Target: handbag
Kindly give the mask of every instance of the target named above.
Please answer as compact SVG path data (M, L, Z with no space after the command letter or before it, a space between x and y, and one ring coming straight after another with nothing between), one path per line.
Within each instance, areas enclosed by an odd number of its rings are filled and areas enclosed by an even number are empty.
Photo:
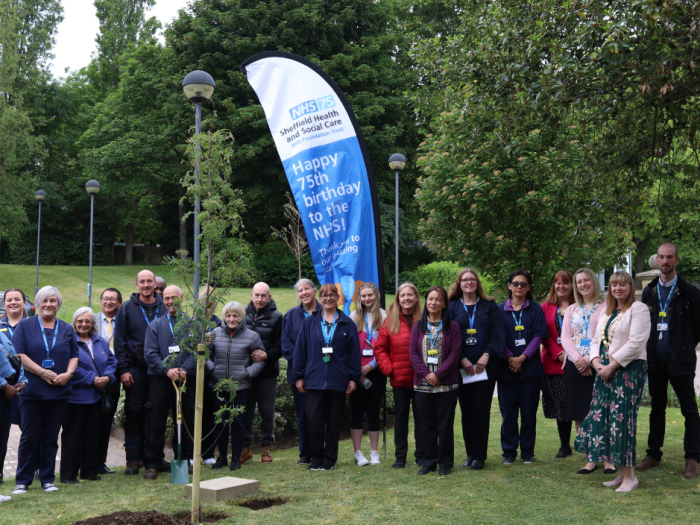
M106 390L102 390L100 404L100 412L104 414L109 413L113 410L114 406L111 398ZM88 355L90 356L94 366L98 374L100 373L99 369L91 353L88 351Z
M6 382L12 386L15 386L19 380L21 368L21 358L17 355L12 355L8 354L6 350L4 350L10 365L14 369L14 374L8 378L6 378Z

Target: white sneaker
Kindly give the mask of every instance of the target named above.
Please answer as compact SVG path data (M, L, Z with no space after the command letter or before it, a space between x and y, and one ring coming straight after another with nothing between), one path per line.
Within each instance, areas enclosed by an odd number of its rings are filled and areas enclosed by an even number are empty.
M356 464L361 467L369 464L369 462L361 451L356 451L354 454L354 459Z
M60 490L52 483L44 483L46 484L42 484L42 489L46 492L52 492Z
M204 465L214 465L216 462L217 461L213 458L208 458L201 463Z
M27 486L25 485L16 485L16 487L12 493L13 494L15 495L24 494L27 492Z
M380 458L378 451L371 451L370 454L370 460L369 464L372 465L381 465Z
M0 495L0 502L8 501L12 499L11 498L10 496L6 496Z

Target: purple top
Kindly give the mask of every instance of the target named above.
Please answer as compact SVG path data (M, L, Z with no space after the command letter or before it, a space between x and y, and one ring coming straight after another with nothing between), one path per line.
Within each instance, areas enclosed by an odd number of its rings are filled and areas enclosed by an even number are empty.
M540 347L542 343L542 337L534 337L531 341L527 346L523 353L525 355L530 359ZM511 351L506 344L503 351L503 356L507 362L508 358L514 355L512 351ZM508 311L515 312L515 311L511 304L511 300L508 298L504 307L504 311ZM529 306L529 300L525 298L525 300L521 307L521 310Z
M462 343L461 340L461 331L458 323L451 320L450 332L447 334L443 333L443 343L442 347L443 355L442 364L435 373L441 384L459 384L459 376L458 367ZM431 373L424 362L422 355L422 344L425 334L419 328L419 323L415 323L411 332L409 352L410 359L414 370L414 386L418 386Z

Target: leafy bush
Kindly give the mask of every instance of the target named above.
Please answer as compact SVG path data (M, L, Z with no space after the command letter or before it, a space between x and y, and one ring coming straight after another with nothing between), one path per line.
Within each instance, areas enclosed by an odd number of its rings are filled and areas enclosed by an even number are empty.
M294 285L298 279L298 263L296 258L292 255L284 242L277 240L271 240L255 249L255 267L260 276L260 279L272 287L290 287ZM310 253L302 256L302 277L317 281Z
M415 284L422 298L431 287L438 285L444 287L448 292L455 280L458 273L464 268L460 265L452 262L442 261L419 266L415 271L407 272L401 274L402 281L409 281ZM479 272L479 276L486 295L492 296L497 295L496 287L494 282L489 276ZM498 301L503 298L497 297Z

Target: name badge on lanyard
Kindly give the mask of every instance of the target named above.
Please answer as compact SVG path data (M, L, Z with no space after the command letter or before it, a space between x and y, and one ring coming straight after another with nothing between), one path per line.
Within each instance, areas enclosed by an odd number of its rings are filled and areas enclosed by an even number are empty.
M524 338L520 338L515 340L515 346L522 346L526 345L526 341Z
M657 324L657 330L660 331L667 331L668 329L668 324L664 322L662 322Z
M53 340L51 347L49 347L44 328L39 316L36 316L37 320L40 326L40 327L46 350L46 359L42 360L42 368L55 368L55 360L50 358L50 352L55 346L57 338L59 325L58 324L58 320L55 320Z
M333 347L324 347L322 348L322 352L324 355L328 354L332 354L333 352Z
M333 347L331 346L334 333L337 326L336 322L337 322L338 315L336 311L336 313L329 329L322 316L321 317L321 324L322 332L325 344L322 348L323 359L324 363L328 363L330 361L330 357L333 352Z
M466 330L467 336L464 343L468 346L472 346L477 344L476 335L477 331L474 327L476 312L478 304L479 298L474 305L473 314L469 314L468 306L462 302L463 306L468 317L470 327Z
M179 345L174 345L176 346L170 346L168 347L169 353L173 354L174 353L180 353L181 350L180 349Z
M438 365L439 363L439 358L436 356L429 356L427 359L427 364L434 365Z
M365 348L364 350L363 348L362 355L364 357L372 357L374 354L374 350L371 348Z
M665 304L662 303L661 298L661 293L660 284L661 283L657 282L657 294L659 301L659 310L658 314L661 319L661 322L657 323L657 330L659 333L659 340L663 339L663 332L668 331L667 312L668 308L674 292L677 282L676 280L672 286L670 290L667 298Z

